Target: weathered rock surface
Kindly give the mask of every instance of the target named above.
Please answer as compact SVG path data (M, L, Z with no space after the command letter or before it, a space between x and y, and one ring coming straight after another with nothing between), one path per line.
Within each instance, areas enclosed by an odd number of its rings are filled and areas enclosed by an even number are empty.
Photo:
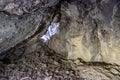
M108 64L101 62L102 63L88 62L84 62L84 61L80 59L74 60L70 60L66 59L59 54L57 53L53 53L55 52L44 45L42 47L40 43L36 43L29 45L25 44L27 43L23 43L9 51L12 54L9 54L6 56L4 60L0 61L0 80L120 80L120 66L116 65ZM30 54L26 53L26 51L29 51L29 49L36 50L28 53ZM16 54L17 52L17 56Z
M50 48L54 50L58 53L60 53L67 56L70 59L74 59L81 58L86 61L101 62L113 63L120 64L120 34L120 30L119 26L120 20L119 21L120 15L120 1L118 0L71 0L67 1L64 1L61 5L61 11L60 30L60 34L54 36L47 44Z
M53 7L51 6L55 5L54 6L60 1L58 0L54 0L50 1L46 0L0 0L0 53L9 49L19 43L35 34L36 31L41 30L38 32L42 32L46 27L46 23L49 23L52 19L54 12L55 12ZM43 25L44 23L45 25Z
M86 61L99 62L103 62L120 64L120 45L119 47L120 41L120 32L119 25L120 21L119 20L120 4L119 0L71 0L61 1L59 4L59 0L51 0L53 1L47 0L28 0L30 1L24 0L1 0L0 5L0 25L0 53L9 49L19 43L35 34L37 31L40 35L43 30L45 32L47 27L52 20L56 17L56 10L58 10L60 19L59 18L60 22L59 30L60 28L60 33L52 37L51 40L46 43L47 46L52 49L57 53L61 54L69 59L74 59L81 58ZM54 6L58 3L59 6L59 7Z
M19 0L0 0L0 28L0 80L120 80L120 57L119 38L120 40L119 31L119 0L69 0L63 1L58 4L60 6L55 6L59 0ZM58 20L59 16L60 23L59 30L60 28L60 33L52 37L51 40L44 44L37 40L38 38L42 36L47 29L50 23ZM2 58L1 59L2 54L7 54ZM19 5L23 1L24 5ZM35 1L35 5L31 2ZM76 60L70 60L74 58ZM107 64L111 62L113 64ZM13 1L16 2L16 3L11 2ZM91 62L84 62L89 61ZM42 1L42 3L39 2ZM8 5L3 5L6 4Z

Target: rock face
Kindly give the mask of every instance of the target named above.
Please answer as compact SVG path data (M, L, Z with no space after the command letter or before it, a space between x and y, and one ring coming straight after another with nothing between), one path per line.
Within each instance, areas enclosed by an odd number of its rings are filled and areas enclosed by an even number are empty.
M120 31L119 27L120 19L119 21L120 15L120 0L61 0L59 3L59 0L0 0L0 80L120 80L120 45L119 47L120 41ZM48 28L51 23L55 23L59 22L60 26L57 34L51 37L49 41L48 41L43 44L41 38L46 32ZM50 32L55 30L49 30ZM46 35L50 35L49 33Z
M22 55L18 55L22 52L23 53L23 52L26 47L22 45L25 45L25 43L24 43L20 45L15 47L17 49L11 50L13 51L12 54L8 55L4 60L0 61L0 80L120 80L120 66L116 65L114 65L103 63L85 62L79 59L75 60L69 60L62 58L59 54L55 53L51 53L52 50L48 49L48 47L44 47L40 45L40 43L33 44L33 46L31 43L31 48L29 44L29 49L26 49L27 52L24 53L27 53ZM37 49L35 52L31 53L29 51L30 49L34 50L35 46L36 45L37 45L36 49ZM7 62L6 58L10 60ZM15 56L16 52L18 54ZM29 53L31 54L28 54Z
M120 20L119 21L120 15L120 1L118 0L71 0L67 1L64 1L61 5L61 13L60 28L60 32L59 34L54 36L48 43L46 43L49 47L57 52L67 56L67 58L72 59L81 58L86 61L101 62L113 63L120 64L120 34L120 30L119 26Z
M47 26L40 26L42 25L46 23L46 22L49 23L52 18L52 16L54 13L52 6L56 4L60 0L52 0L52 2L51 2L47 0L41 0L43 1L39 0L0 0L0 53L7 50L8 49L15 46L17 44L30 37L39 29L41 30L40 32ZM51 11L50 9L49 11L50 8L47 7L51 7Z
M56 53L60 53L61 54L69 59L74 59L81 58L86 61L97 62L103 62L120 64L120 45L119 47L120 41L120 30L119 26L120 20L119 21L120 15L120 1L118 0L65 0L61 0L59 3L59 0L1 0L0 3L0 53L7 50L26 39L32 36L33 36L37 31L40 35L43 30L44 32L47 30L47 26L49 26L49 23L55 21L52 19L55 19L57 14L58 14L56 11L60 12L59 13L59 18L60 23L59 30L59 34L53 36L50 41L49 40L46 44L49 48L53 49ZM58 4L60 6L59 7L54 5Z

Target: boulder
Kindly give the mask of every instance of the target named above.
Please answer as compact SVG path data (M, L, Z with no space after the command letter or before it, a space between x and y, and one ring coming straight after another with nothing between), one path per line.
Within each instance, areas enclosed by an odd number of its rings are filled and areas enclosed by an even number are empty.
M1 53L13 47L19 43L27 39L33 35L38 31L39 33L43 31L46 27L46 26L42 24L44 24L48 23L52 20L52 16L54 13L55 7L52 6L54 6L60 1L58 0L51 0L53 1L45 0L0 0L0 53Z
M46 43L50 48L61 54L65 56L69 59L74 59L81 58L84 60L88 62L105 62L114 64L120 64L120 45L119 47L120 41L120 28L119 26L120 20L119 21L120 16L119 11L120 13L120 4L119 0L71 0L69 1L64 1L61 5L61 16L60 25L59 30L60 28L60 33L54 36L53 37L51 40Z

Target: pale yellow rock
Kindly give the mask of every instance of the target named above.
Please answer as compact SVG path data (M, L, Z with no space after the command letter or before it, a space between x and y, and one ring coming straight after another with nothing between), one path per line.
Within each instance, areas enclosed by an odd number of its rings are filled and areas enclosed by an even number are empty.
M72 49L69 50L68 55L69 60L70 59L74 59L81 58L85 60L86 61L90 61L91 57L92 57L90 53L87 49L85 50L83 49L82 40L82 36L74 38L73 39L72 37L71 42L73 45L72 44ZM73 51L72 52L72 50L73 50Z
M120 64L120 46L115 39L111 39L107 42L103 41L101 37L100 42L101 47L100 48L101 52L99 54L95 55L95 59L92 61L94 62L98 61L96 62L101 62L102 59L103 62L112 63ZM68 45L70 47L66 47L68 48L68 59L73 59L82 58L83 60L89 62L87 61L91 61L91 59L94 55L91 53L89 47L88 49L84 47L84 44L82 42L82 36L77 36L79 37L71 38L71 40L68 40L70 41L68 42L72 44ZM92 46L91 44L90 46Z
M119 74L119 72L115 69L112 68L110 71L114 74Z

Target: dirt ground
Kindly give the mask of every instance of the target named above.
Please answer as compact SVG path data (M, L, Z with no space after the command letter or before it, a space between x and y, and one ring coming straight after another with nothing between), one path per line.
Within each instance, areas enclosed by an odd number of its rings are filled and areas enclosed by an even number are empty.
M11 49L9 52L9 55L6 55L6 57L0 61L0 80L120 80L120 66L113 64L100 63L94 62L92 63L88 62L84 62L84 61L80 59L74 60L68 60L62 57L64 56L57 54L53 51L49 49L49 48L45 46L41 46L41 44L37 43L37 47L36 51L31 52L31 53L22 54L20 53L24 53L26 48L24 44L24 46L20 45L15 49ZM17 54L19 55L15 55L15 52L19 53ZM34 45L35 47L35 44Z

